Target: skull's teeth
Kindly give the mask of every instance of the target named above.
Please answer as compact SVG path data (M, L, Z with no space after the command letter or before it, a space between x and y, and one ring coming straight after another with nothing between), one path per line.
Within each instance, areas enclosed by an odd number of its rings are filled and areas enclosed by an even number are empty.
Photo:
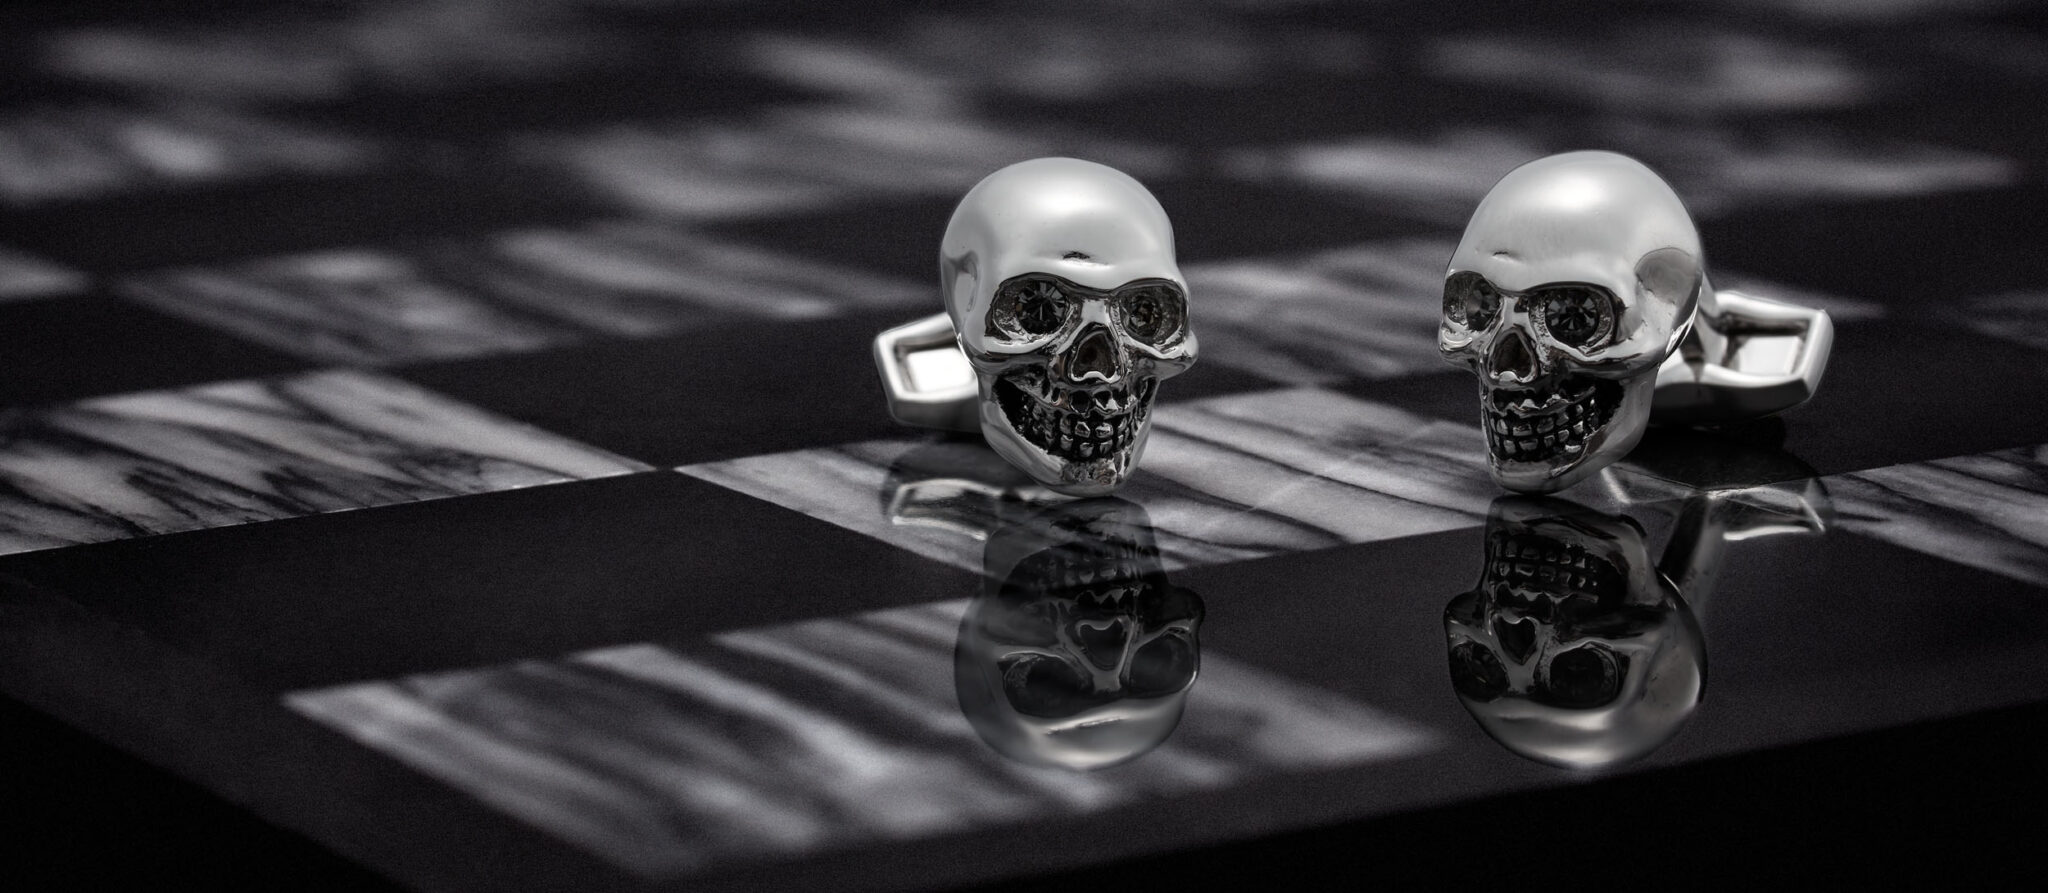
M1156 380L1146 380L1130 391L1102 390L1068 390L1042 375L1030 374L1007 380L1016 385L1006 406L1016 430L1041 449L1060 459L1071 461L1099 461L1111 458L1134 444L1138 427L1144 420L1148 397Z
M1599 382L1577 389L1577 395L1562 399L1555 393L1540 400L1527 396L1516 398L1490 398L1483 403L1484 426L1491 450L1496 457L1535 462L1576 455L1584 450L1587 437L1598 431L1612 411L1616 395L1603 391ZM1553 407L1531 412L1534 407Z
M1605 559L1576 543L1561 542L1539 534L1521 533L1517 534L1496 534L1488 540L1489 561L1496 576L1510 585L1535 584L1555 595L1586 594L1597 597L1619 586L1620 572Z

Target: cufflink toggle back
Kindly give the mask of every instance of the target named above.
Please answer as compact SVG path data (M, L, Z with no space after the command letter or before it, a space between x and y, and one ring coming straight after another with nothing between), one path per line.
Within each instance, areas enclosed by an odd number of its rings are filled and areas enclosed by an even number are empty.
M1819 385L1832 342L1832 324L1825 312L1711 288L1698 234L1680 200L1665 182L1638 161L1610 152L1572 152L1533 161L1507 174L1478 205L1447 270L1438 345L1445 358L1469 368L1479 377L1482 418L1494 479L1507 490L1553 492L1585 479L1633 449L1649 423L1716 424L1769 415L1805 402Z
M955 211L941 245L939 278L947 312L891 329L878 335L873 347L893 417L904 424L981 433L998 454L1050 489L1077 497L1109 493L1126 480L1144 450L1157 385L1194 364L1198 345L1188 323L1185 282L1176 264L1170 223L1160 205L1140 183L1110 167L1069 158L1042 158L1003 167L972 188Z

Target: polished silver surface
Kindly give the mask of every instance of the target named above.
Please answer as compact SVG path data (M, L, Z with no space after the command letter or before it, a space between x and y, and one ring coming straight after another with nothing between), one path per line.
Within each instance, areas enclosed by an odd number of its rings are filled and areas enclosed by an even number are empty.
M1714 425L1767 416L1804 403L1817 392L1833 345L1833 324L1828 312L1732 291L1716 291L1703 287L1691 335L1659 370L1651 414L1652 424Z
M997 752L1028 765L1092 771L1125 763L1158 747L1177 729L1200 666L1198 635L1204 604L1194 592L1170 584L1163 569L1149 518L1142 507L1118 498L1065 503L1036 512L996 531L986 544L983 592L964 611L955 656L955 683L962 711L978 735Z
M1171 225L1155 198L1137 181L1104 165L1068 158L1041 158L1004 167L977 184L957 207L940 248L940 277L954 349L937 316L888 330L875 339L875 355L893 417L907 424L981 432L996 452L1049 488L1073 496L1111 493L1126 480L1144 450L1157 385L1195 363L1198 342L1189 326L1186 283L1176 264Z
M1612 152L1582 151L1540 158L1511 171L1481 200L1447 268L1438 340L1440 353L1477 374L1491 471L1501 487L1519 492L1550 493L1578 483L1632 450L1649 423L1712 424L1768 415L1804 402L1817 388L1833 338L1827 313L1730 292L1716 294L1707 278L1699 235L1677 194L1648 167Z
M1489 735L1520 755L1546 763L1580 769L1597 768L1641 757L1675 735L1700 702L1706 679L1706 651L1699 624L1675 584L1651 563L1642 527L1631 518L1598 514L1563 501L1514 497L1496 501L1487 526L1485 562L1478 585L1449 602L1444 617L1452 680L1460 701Z
M1490 509L1480 581L1446 605L1444 620L1451 676L1460 702L1492 739L1525 758L1576 770L1600 769L1637 760L1675 737L1703 699L1707 680L1707 645L1701 625L1731 544L1774 535L1822 535L1833 520L1832 501L1818 479L1746 488L1694 491L1678 506L1661 559L1653 564L1643 523L1631 514L1606 514L1562 499L1518 496L1498 498Z

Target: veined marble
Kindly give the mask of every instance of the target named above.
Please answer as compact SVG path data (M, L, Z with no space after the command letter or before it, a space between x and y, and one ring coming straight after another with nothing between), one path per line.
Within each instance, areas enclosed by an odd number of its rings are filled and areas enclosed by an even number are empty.
M603 221L568 230L517 230L469 241L431 245L415 251L341 250L260 260L226 267L175 270L128 278L117 285L123 296L294 354L329 363L378 364L530 351L595 336L651 337L734 316L780 319L819 318L874 307L914 307L930 297L928 287L641 221Z
M0 301L34 298L81 291L87 286L87 277L82 273L0 245Z
M1510 92L1534 91L1598 103L1616 110L1668 114L1677 111L1699 115L1815 111L1863 105L1878 96L1882 72L1858 63L1837 47L1810 41L1796 42L1776 33L1690 25L1686 41L1672 41L1666 31L1654 25L1622 30L1593 28L1575 31L1569 41L1540 33L1503 32L1467 34L1437 39L1427 52L1430 67L1441 77Z
M865 103L906 108L972 105L1016 96L1044 102L1081 102L1183 87L1242 88L1268 79L1306 72L1328 77L1371 69L1381 55L1371 39L1332 31L1304 40L1300 34L1263 34L1232 21L1230 12L1183 5L1171 16L1158 16L1155 9L1110 6L1084 17L1039 15L1025 10L982 9L970 15L940 13L894 17L853 34L760 33L743 42L740 54L749 70L806 90L848 97ZM1142 30L1149 52L1132 52L1123 35ZM997 56L1007 64L985 64Z
M456 789L633 872L670 877L748 861L805 856L879 841L923 838L1105 810L1151 799L1225 788L1263 777L1336 768L1415 754L1437 745L1435 734L1412 722L1213 653L1206 653L1179 725L1163 743L1120 767L1088 773L1014 763L982 742L960 710L952 666L965 600L727 633L679 647L637 644L509 665L295 692L284 699L291 708Z
M1841 528L1909 549L2034 584L2048 584L2048 444L1895 466L1824 478L1835 500Z
M101 104L31 107L0 114L0 203L25 206L54 201L87 199L138 189L215 183L283 173L336 173L362 169L381 156L381 149L370 141L265 118L246 112L193 104L175 104L145 109Z
M516 488L645 470L647 466L492 414L402 381L360 371L327 371L274 379L226 382L175 390L128 394L48 407L0 412L0 554Z
M1482 436L1476 426L1420 417L1396 408L1314 388L1295 388L1175 402L1169 385L1154 414L1152 433L1138 472L1118 496L1143 505L1153 522L1163 562L1170 569L1449 530L1481 523L1497 490L1488 476ZM981 465L952 480L920 483L891 470L924 442L910 437L685 466L679 470L954 565L979 572L982 566L981 539L1000 518L974 509L933 508L920 488L999 492L1005 465L978 442L944 447L982 456ZM911 500L922 510L905 510Z
M1015 130L946 108L913 110L823 106L777 109L743 122L693 120L662 125L630 124L588 133L528 136L516 143L523 155L561 168L626 209L684 219L712 221L750 218L832 207L864 199L916 196L955 199L989 173L1010 163L1044 155L1071 154L1105 163L1142 180L1160 177L1180 164L1180 151L1063 131Z
M1464 128L1418 137L1380 136L1239 150L1228 155L1226 169L1241 179L1287 181L1367 197L1408 216L1446 226L1463 226L1476 203L1500 177L1529 160L1592 141L1637 157L1666 176L1695 217L1723 214L1746 207L1826 200L1865 200L1909 197L2012 185L2020 181L2023 167L2014 160L1982 152L1900 140L1873 141L1867 136L1838 129L1780 126L1776 131L1738 136L1718 127L1622 119L1572 134Z
M270 10L240 22L101 24L53 31L43 39L40 68L67 79L128 90L232 102L338 100L366 88L427 92L452 90L495 81L524 81L557 76L614 59L631 34L578 18L548 4L466 2L462 0L419 0L398 4L343 4Z

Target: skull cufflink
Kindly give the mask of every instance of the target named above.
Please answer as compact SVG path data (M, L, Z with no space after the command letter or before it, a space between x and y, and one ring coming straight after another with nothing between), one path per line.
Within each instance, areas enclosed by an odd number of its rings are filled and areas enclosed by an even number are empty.
M1154 197L1136 180L1107 166L1069 158L1042 158L1010 165L988 176L966 194L951 218L940 249L940 284L947 312L881 332L873 346L892 417L904 424L981 433L995 452L1046 487L1070 496L1100 496L1118 488L1134 469L1145 445L1158 384L1192 366L1198 345L1189 325L1185 282L1176 264L1170 221Z
M1447 268L1438 346L1447 360L1469 367L1479 379L1482 419L1493 477L1504 489L1536 493L1556 491L1580 482L1632 450L1649 424L1713 425L1774 414L1807 401L1820 384L1834 335L1826 312L1729 291L1716 292L1708 281L1698 232L1674 191L1645 165L1620 154L1586 150L1541 158L1509 172L1479 203Z

